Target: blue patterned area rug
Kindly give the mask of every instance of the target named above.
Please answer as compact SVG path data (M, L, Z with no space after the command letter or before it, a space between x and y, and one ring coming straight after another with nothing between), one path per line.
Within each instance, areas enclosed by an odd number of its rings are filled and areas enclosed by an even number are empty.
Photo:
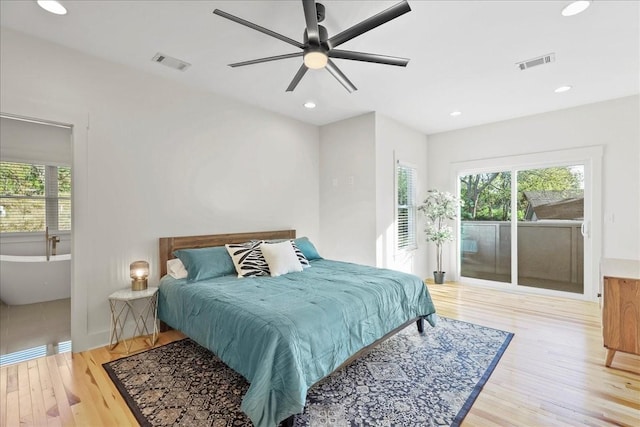
M419 333L413 323L349 365L335 372L309 389L304 412L296 416L293 423L294 427L415 426L458 426L468 412L513 337L511 333L441 317L434 329L427 325L423 334ZM143 426L183 425L225 427L252 426L251 422L239 409L242 398L249 386L244 378L229 368L209 351L189 339L186 339L110 362L103 365L139 422Z

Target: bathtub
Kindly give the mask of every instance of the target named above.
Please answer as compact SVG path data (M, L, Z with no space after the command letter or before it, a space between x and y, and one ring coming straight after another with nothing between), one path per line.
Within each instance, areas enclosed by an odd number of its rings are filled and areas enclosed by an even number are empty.
M48 262L45 256L28 256L0 255L0 299L8 305L20 305L70 298L71 288L70 284L71 274L71 254L64 254L50 257Z

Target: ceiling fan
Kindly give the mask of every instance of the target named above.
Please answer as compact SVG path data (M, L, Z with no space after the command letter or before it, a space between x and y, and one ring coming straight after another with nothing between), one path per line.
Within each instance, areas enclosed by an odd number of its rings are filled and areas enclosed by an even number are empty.
M325 6L312 0L302 0L306 24L302 43L278 33L218 9L214 9L213 13L220 16L278 39L301 49L301 52L273 56L229 64L231 68L302 56L303 63L287 88L287 92L293 91L306 73L308 69L317 69L326 68L350 93L358 89L353 84L340 70L330 58L353 60L406 67L410 59L375 54L335 49L340 45L362 34L410 11L410 7L407 0L403 0L395 5L329 38L326 28L318 23L323 21L325 16Z

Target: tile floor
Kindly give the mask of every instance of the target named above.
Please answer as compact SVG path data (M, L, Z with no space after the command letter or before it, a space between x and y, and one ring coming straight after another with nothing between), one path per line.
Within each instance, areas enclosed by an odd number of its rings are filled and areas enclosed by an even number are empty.
M52 353L59 343L71 340L70 325L70 298L46 302L13 306L9 306L3 303L0 304L0 355L4 355L43 345L48 346L48 351Z

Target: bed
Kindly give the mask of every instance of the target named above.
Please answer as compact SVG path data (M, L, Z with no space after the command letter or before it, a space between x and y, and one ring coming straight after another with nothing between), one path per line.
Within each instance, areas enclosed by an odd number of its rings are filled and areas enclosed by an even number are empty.
M273 427L303 409L307 391L313 384L359 355L363 351L416 320L420 331L423 319L435 325L435 310L426 286L418 277L400 272L318 258L309 260L310 268L276 277L238 278L235 273L201 280L175 279L167 274L167 260L172 259L175 250L213 247L256 240L295 239L295 230L267 232L160 238L160 257L161 281L159 287L158 312L160 320L171 327L181 331L199 344L209 349L230 367L245 377L251 385L243 399L241 408L257 427Z

